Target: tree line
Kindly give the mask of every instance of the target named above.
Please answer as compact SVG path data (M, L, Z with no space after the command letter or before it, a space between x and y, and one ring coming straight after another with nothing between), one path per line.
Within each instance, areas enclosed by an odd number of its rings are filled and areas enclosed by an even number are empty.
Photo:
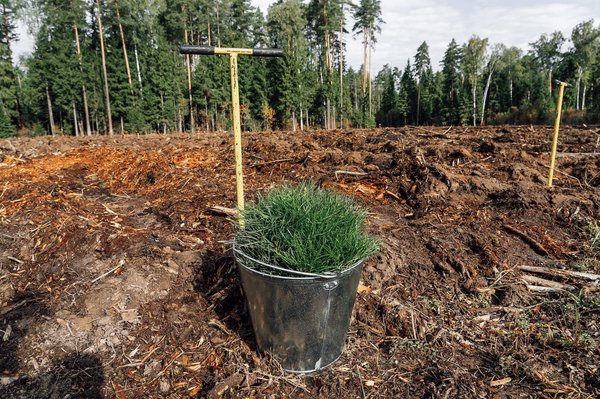
M591 19L576 26L568 40L559 32L541 36L528 51L496 45L474 35L466 44L450 43L438 71L434 71L425 41L403 69L386 65L377 74L371 74L371 55L383 24L380 0L280 0L270 6L266 16L247 0L0 0L0 137L28 131L35 135L50 134L83 135L129 132L189 132L229 129L230 119L229 65L225 56L180 56L177 48L182 44L228 47L281 47L286 53L282 59L239 58L242 129L251 130L391 126L410 124L536 123L545 121L553 107L553 78L571 81L576 87L566 92L567 113L584 121L597 121L600 113L600 30ZM35 39L33 53L14 66L13 53L18 19L28 26ZM363 66L357 70L346 63L346 43L352 35L363 42Z
M567 109L563 117L567 123L600 123L600 26L595 26L592 19L575 25L568 39L559 31L541 35L526 52L516 47L508 47L502 44L490 44L488 40L474 35L464 44L459 44L453 39L446 48L439 70L434 72L430 61L428 44L424 42L419 46L413 60L408 62L403 70L386 64L374 79L376 95L377 122L384 126L397 126L407 124L429 124L444 125L525 124L548 123L553 119L556 106L556 79L573 84L565 93L563 107Z

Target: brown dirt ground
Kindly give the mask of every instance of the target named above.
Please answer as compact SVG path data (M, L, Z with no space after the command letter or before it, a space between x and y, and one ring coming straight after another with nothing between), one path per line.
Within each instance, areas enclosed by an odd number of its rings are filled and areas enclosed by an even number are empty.
M233 229L230 220L210 207L234 205L234 179L231 137L229 133L71 138L66 137L0 140L0 397L6 398L220 398L429 398L600 397L599 299L600 236L594 248L588 227L600 219L600 128L566 127L562 130L554 189L545 188L551 128L550 127L420 128L244 134L244 146L247 199L281 182L311 179L324 186L352 194L370 208L369 231L382 238L382 248L366 265L343 357L322 372L301 376L285 374L268 355L258 353L228 244ZM532 276L570 285L571 289L553 293L534 293L526 285L540 285ZM550 267L551 274L524 272L520 266ZM587 279L558 273L565 271L587 271Z

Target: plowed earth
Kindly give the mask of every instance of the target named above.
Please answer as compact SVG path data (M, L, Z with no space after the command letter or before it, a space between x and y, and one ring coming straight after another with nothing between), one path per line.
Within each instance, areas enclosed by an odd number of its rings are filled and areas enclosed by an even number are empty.
M421 128L243 134L247 199L280 183L311 179L324 186L351 194L370 208L369 231L382 239L381 251L366 263L343 357L321 372L301 376L285 374L269 355L258 353L228 243L233 226L227 215L211 210L213 206L234 207L235 192L231 135L226 132L194 135L16 139L0 141L0 398L178 398L182 397L237 398L429 398L600 397L599 305L600 241L600 128L563 128L553 189L546 188L551 128L531 127Z

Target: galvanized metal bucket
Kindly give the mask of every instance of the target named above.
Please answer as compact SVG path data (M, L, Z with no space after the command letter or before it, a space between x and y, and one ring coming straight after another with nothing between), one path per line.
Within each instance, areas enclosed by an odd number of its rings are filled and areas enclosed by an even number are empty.
M271 353L280 363L286 372L303 373L316 371L329 365L340 357L344 349L346 336L363 264L363 260L341 273L323 275L293 271L266 264L247 255L236 249L234 244L234 254L249 307L253 327L258 346L261 351ZM288 274L284 276L273 274L275 271Z

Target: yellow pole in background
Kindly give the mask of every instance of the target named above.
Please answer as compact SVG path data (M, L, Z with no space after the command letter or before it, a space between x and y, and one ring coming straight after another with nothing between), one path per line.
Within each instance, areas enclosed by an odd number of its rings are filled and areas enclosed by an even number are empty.
M243 214L244 206L244 194L243 179L242 156L241 130L239 96L238 75L237 53L233 52L229 54L230 56L230 75L231 85L232 107L232 116L234 135L234 148L235 162L236 184L237 206L240 217L239 222L242 229L244 226Z
M561 118L563 98L564 92L564 88L569 85L568 83L557 81L559 85L559 90L557 102L556 119L555 119L553 140L551 149L550 160L550 164L548 180L548 187L552 187L553 183L553 178L555 165L555 161L558 141L558 137Z

